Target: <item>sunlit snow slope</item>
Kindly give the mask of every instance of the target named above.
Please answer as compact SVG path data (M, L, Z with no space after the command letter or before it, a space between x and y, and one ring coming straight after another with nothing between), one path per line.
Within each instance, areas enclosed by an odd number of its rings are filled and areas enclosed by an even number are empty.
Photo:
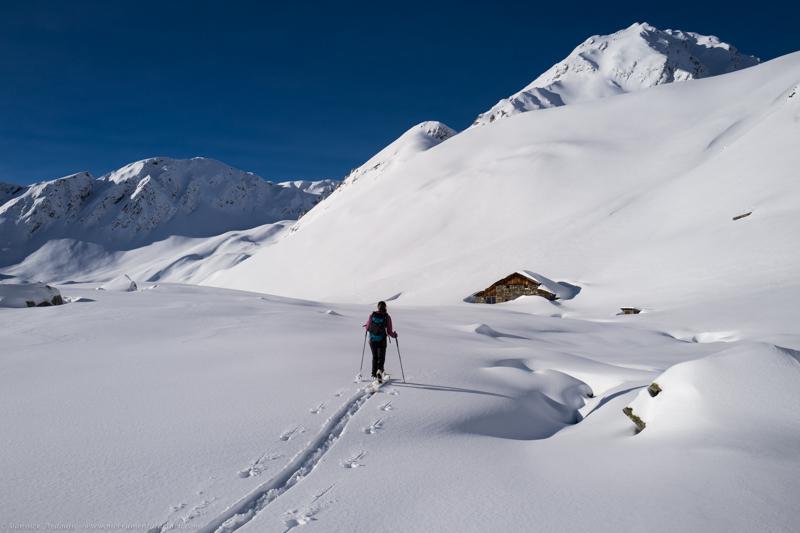
M457 302L514 270L530 269L557 281L567 281L584 288L570 304L611 310L624 305L650 306L797 284L800 182L795 178L800 159L796 146L800 140L800 54L795 53L732 74L666 86L589 103L522 114L482 128L472 128L371 178L352 181L314 208L288 236L245 262L212 278L213 285L325 300L366 302L399 294L401 302L428 303ZM750 216L734 221L734 217L750 212Z

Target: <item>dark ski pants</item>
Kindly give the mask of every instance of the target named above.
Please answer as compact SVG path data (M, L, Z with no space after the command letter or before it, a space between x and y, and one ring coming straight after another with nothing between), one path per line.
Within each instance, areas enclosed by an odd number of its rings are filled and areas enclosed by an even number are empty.
M373 358L372 361L372 377L376 376L377 370L384 371L384 367L387 345L386 339L376 342L370 341L370 346Z

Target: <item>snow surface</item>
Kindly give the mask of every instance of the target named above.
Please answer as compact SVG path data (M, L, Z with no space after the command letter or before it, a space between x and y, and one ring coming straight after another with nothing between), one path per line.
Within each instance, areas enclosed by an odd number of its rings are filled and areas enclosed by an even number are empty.
M596 35L589 38L575 49L569 56L549 69L520 91L501 101L477 117L472 126L486 125L500 119L529 111L585 102L644 89L668 83L685 81L719 75L755 65L759 62L758 58L740 53L735 47L720 41L717 37L676 30L660 30L647 23L636 23L627 28L610 35Z
M0 372L2 438L0 499L4 524L56 524L86 531L133 525L139 530L262 531L376 531L428 532L433 531L793 531L800 518L797 502L800 432L795 415L800 374L794 352L745 341L738 344L685 342L666 333L697 324L679 313L612 318L607 323L538 316L513 305L389 306L399 335L407 383L391 381L374 394L351 380L359 367L363 322L371 307L316 302L194 286L161 284L133 293L108 292L77 285L62 287L65 295L84 302L51 308L0 309ZM781 309L794 315L782 324L756 314L760 301L739 300L736 305L757 338L777 337L799 347L797 306L788 302ZM621 410L655 379L665 388L653 401L652 425L638 435ZM396 378L400 375L396 346L389 346L387 366ZM732 306L727 301L704 311L721 315Z

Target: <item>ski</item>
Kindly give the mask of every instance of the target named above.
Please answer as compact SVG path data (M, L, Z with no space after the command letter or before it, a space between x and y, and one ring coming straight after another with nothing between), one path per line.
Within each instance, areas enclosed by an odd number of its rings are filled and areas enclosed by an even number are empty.
M384 373L381 379L376 378L371 382L369 386L374 390L372 391L377 391L380 387L391 379L390 374Z

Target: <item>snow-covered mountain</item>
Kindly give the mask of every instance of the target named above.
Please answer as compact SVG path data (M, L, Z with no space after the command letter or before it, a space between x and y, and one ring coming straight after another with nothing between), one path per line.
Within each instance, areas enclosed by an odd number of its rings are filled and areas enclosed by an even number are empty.
M670 84L622 96L525 115L484 128L472 128L381 173L380 179L351 181L302 219L296 230L239 265L212 278L210 284L322 300L368 302L400 294L400 302L455 303L512 272L525 268L583 288L579 296L560 308L589 305L610 315L627 305L673 305L696 298L754 290L798 283L794 266L800 259L795 241L800 231L800 185L793 170L800 167L797 123L800 101L793 93L800 80L800 54L793 54L747 69L690 83ZM733 217L751 212L750 216L734 221Z
M720 75L755 65L759 62L758 58L740 53L733 45L720 41L717 37L676 30L660 30L647 23L636 23L627 28L610 35L590 37L576 48L569 56L549 69L520 91L500 101L490 109L477 117L472 126L484 125L506 117L529 111L591 101L610 96L637 91L658 85Z
M252 173L244 172L214 160L203 158L181 160L158 157L132 163L97 179L85 172L32 185L21 190L5 186L1 190L6 200L0 207L0 265L14 264L50 240L71 239L99 244L111 250L130 249L172 236L197 237L215 236L233 230L252 228L277 221L296 219L323 198L335 183L328 179L322 183L308 182L301 185L273 184Z

